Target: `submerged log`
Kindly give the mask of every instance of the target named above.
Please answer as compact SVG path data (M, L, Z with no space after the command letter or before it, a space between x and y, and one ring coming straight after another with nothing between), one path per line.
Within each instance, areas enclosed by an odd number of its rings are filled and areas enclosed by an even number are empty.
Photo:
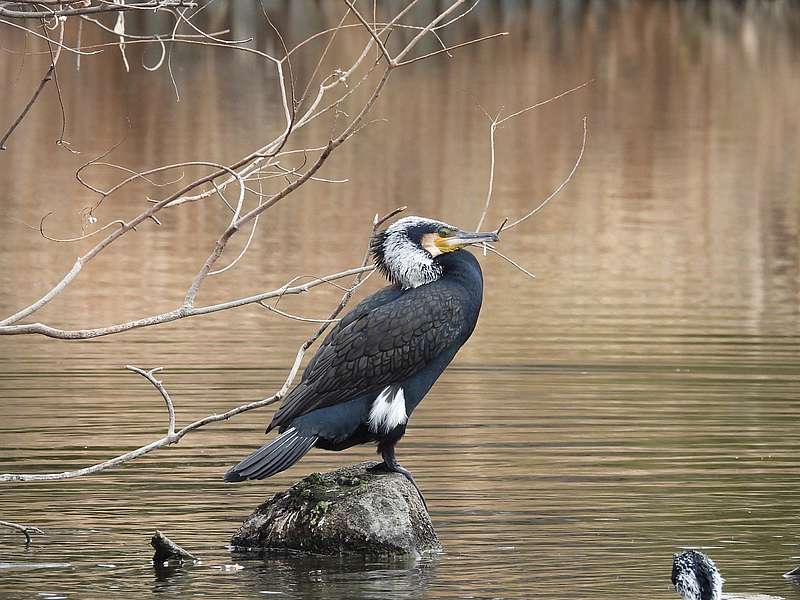
M187 561L197 561L196 557L171 540L157 529L151 540L151 545L155 550L153 561L154 565L162 565L166 562L171 561L176 561L180 562Z
M263 503L247 518L231 540L234 550L288 550L319 554L414 555L441 549L437 535L421 499L413 485L401 474L367 470L376 462L364 462L324 474L314 473Z

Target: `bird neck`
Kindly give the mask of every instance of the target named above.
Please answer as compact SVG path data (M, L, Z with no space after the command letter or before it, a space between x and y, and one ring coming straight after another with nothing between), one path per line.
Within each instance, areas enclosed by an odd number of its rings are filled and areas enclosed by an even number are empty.
M439 256L436 261L442 270L443 276L449 280L462 285L473 296L480 302L482 298L483 286L483 280L481 268L476 258L471 252L462 249L457 251Z

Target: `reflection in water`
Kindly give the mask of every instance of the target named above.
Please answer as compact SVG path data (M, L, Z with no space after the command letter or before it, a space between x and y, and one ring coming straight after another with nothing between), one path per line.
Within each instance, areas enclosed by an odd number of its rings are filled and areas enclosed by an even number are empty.
M231 488L220 481L226 466L260 442L267 413L243 414L115 471L61 484L5 485L0 498L1 518L38 525L49 534L24 551L15 535L0 531L0 597L60 594L69 597L139 597L148 592L194 597L263 596L346 598L672 598L668 562L682 546L704 546L725 568L730 588L800 599L800 590L779 577L800 560L796 512L800 448L796 430L800 376L800 81L799 10L789 3L485 3L463 22L465 36L508 29L512 36L398 73L374 116L390 119L369 128L326 167L326 177L351 179L346 185L316 183L269 212L245 262L204 287L202 303L273 289L297 273L328 273L359 263L372 214L401 206L466 227L478 221L488 173L488 125L479 107L510 112L594 77L591 87L531 113L499 131L495 198L488 224L523 213L556 187L574 163L584 114L589 116L589 145L577 177L549 208L503 238L502 248L538 275L532 283L492 256L481 259L486 279L484 309L475 335L415 414L401 449L427 496L446 554L409 565L231 555L223 545L245 515L265 497L311 470L324 470L371 456L369 447L337 455L314 451L299 466L260 485ZM245 55L180 48L172 58L182 102L176 104L167 74L120 70L119 57L108 52L62 80L70 118L66 137L83 153L76 157L53 146L60 127L56 99L47 94L0 158L0 312L5 315L40 294L69 268L79 248L50 244L26 227L52 209L51 234L69 236L80 230L79 210L96 200L71 180L74 169L127 135L112 159L136 169L190 159L229 161L260 145L281 124L273 75ZM162 366L182 423L275 391L310 328L249 308L77 345L34 338L4 338L0 347L0 471L53 471L80 467L150 441L166 427L163 407L151 388L120 370L121 365ZM169 214L162 228L143 229L93 264L64 295L41 312L41 320L63 326L101 325L175 307L226 216L210 203ZM26 100L41 74L33 57L18 78L20 56L2 53L0 74L10 85L0 112L5 123ZM153 572L147 540L155 528L163 529L204 561L166 575ZM339 17L326 2L309 14L289 3L274 3L276 20L291 42ZM323 288L306 298L285 299L285 310L311 316L327 314L341 292ZM104 220L141 208L147 186L108 201L97 213ZM244 7L227 16L217 3L208 8L216 26L231 18L234 37L248 37L254 21ZM99 186L118 181L119 173L99 170L92 175ZM265 30L256 36L263 48L273 43ZM314 67L298 61L299 79Z
M190 596L196 584L194 578L201 572L202 576L237 577L237 593L254 596L287 596L313 600L347 600L351 598L383 598L388 599L422 597L435 573L440 557L430 556L420 559L401 559L372 562L357 558L290 555L268 555L263 557L233 553L232 558L237 562L224 565L186 565L154 568L153 592L177 597ZM245 578L240 572L244 569L250 571Z
M412 560L393 563L370 563L343 558L305 557L265 557L259 577L253 580L250 589L261 594L290 594L304 599L317 600L360 598L405 598L422 597L435 573L438 558L434 557L416 561Z

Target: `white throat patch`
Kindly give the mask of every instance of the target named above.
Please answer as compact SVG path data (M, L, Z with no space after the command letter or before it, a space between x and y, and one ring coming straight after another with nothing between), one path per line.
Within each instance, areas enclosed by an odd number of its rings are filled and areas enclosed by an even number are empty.
M440 223L437 221L425 220L418 217L407 217L392 224L386 231L387 236L383 244L383 256L386 267L394 280L404 289L414 288L437 280L442 274L441 266L436 263L430 253L411 241L405 230L408 226L418 222L429 222Z
M388 433L397 426L407 421L408 417L406 411L404 392L402 387L394 385L390 385L383 389L373 402L369 416L369 429L375 433Z

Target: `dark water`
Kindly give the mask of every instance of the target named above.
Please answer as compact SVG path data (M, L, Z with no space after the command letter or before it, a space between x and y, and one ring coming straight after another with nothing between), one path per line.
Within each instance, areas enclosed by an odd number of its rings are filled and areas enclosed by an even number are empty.
M499 132L495 197L488 223L522 214L557 186L576 160L584 114L589 117L589 144L577 176L550 207L503 238L502 248L538 275L531 281L495 257L482 258L487 290L478 330L413 417L398 454L425 492L446 553L417 561L377 562L291 557L257 558L230 554L225 545L241 520L261 500L308 473L371 457L370 447L339 454L313 452L291 470L260 484L222 485L223 470L261 442L270 409L240 415L118 469L71 481L1 485L0 519L36 524L48 533L25 549L18 534L0 531L0 598L141 598L153 593L172 597L665 599L676 597L669 584L671 553L684 546L703 547L717 560L731 592L800 598L800 589L780 576L800 562L800 403L800 45L794 4L574 3L488 4L459 30L463 37L508 29L512 36L399 72L377 107L378 122L341 150L323 174L349 184L314 183L268 212L246 261L204 286L200 301L209 303L277 287L297 273L322 274L358 264L372 215L399 206L468 227L478 220L488 173L487 111L516 110L594 77L592 86L514 121ZM190 47L173 57L180 104L165 71L123 73L117 53L84 61L80 72L62 71L69 140L82 154L76 157L53 145L60 127L56 98L48 93L0 156L0 307L4 316L33 300L66 272L81 248L48 242L26 227L51 209L50 233L69 237L80 230L79 210L95 199L72 180L73 170L127 134L113 159L136 169L189 159L231 160L259 146L281 124L273 76L252 56ZM154 440L167 422L157 393L121 366L162 366L182 423L268 395L281 385L298 345L314 328L252 307L78 344L33 337L3 338L0 353L0 472L56 472L88 465ZM36 318L59 327L94 327L170 309L176 306L227 217L209 202L171 212L161 228L143 227L101 257ZM45 69L43 59L1 53L3 124L13 119ZM154 572L147 539L157 527L199 556L201 565ZM338 300L339 290L318 288L312 296L283 300L288 311L322 318ZM146 185L108 200L97 216L106 220L140 210ZM280 25L297 36L313 24L282 14ZM238 18L236 35L247 35L257 22ZM94 181L112 183L119 175L98 169Z

